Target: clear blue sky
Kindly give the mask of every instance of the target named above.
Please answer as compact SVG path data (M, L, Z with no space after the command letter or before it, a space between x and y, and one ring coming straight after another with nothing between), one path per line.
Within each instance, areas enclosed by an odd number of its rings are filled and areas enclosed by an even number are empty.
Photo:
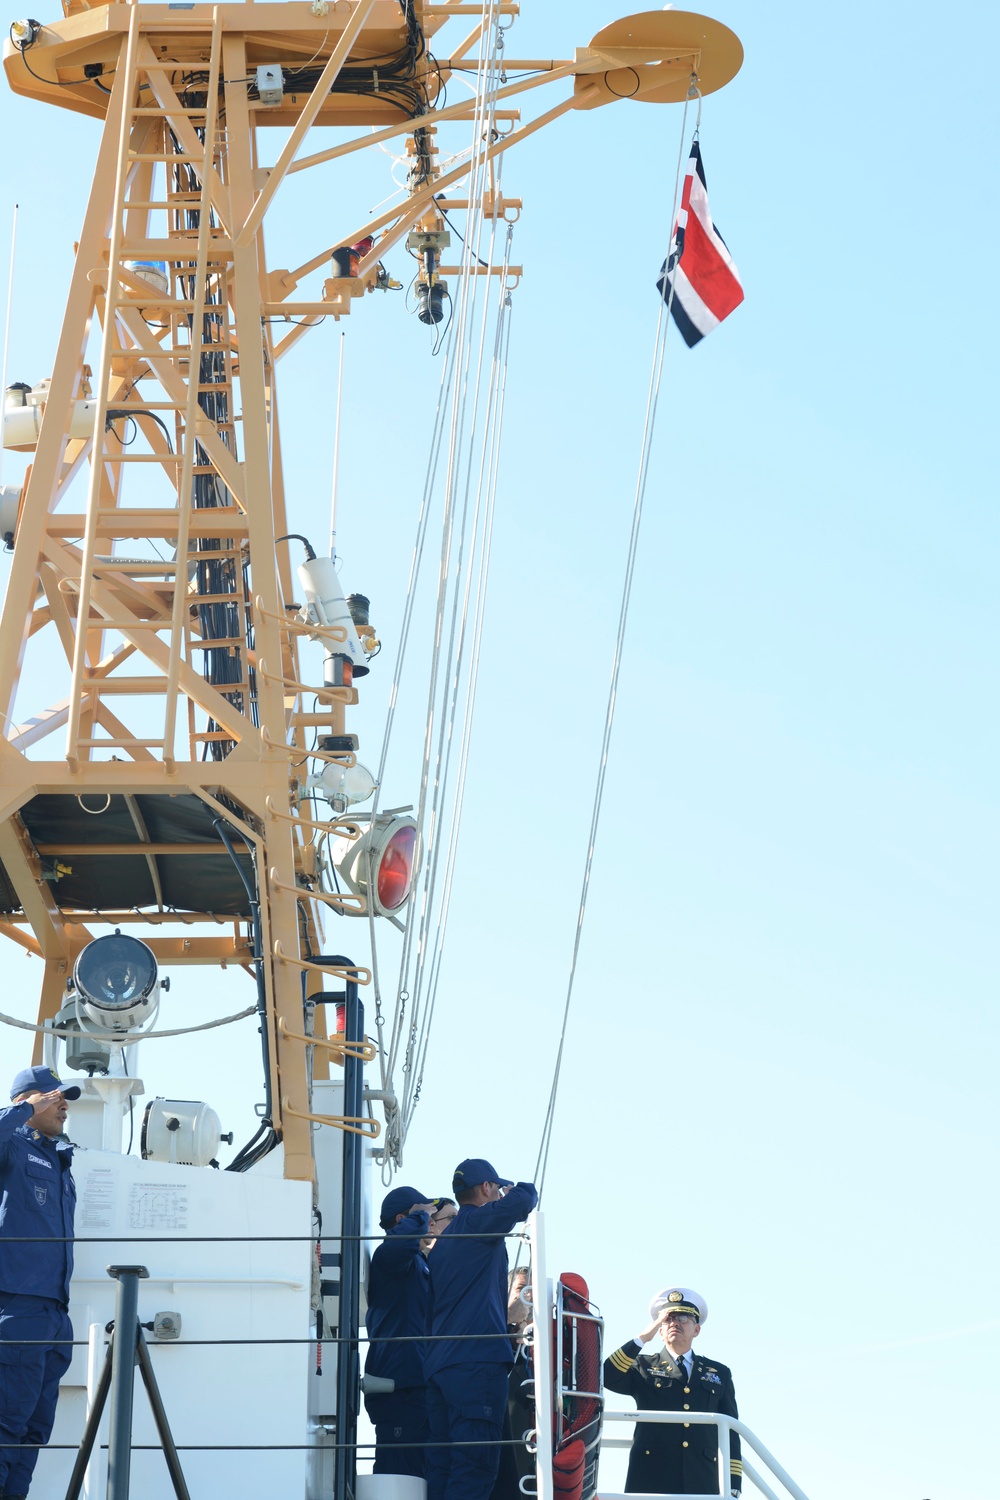
M694 352L671 340L600 835L544 1201L554 1262L587 1275L613 1347L641 1327L650 1294L673 1281L698 1288L711 1308L699 1348L733 1367L742 1415L814 1500L941 1500L990 1490L996 1462L977 1425L998 1403L996 1158L998 801L995 398L996 299L988 292L995 214L995 9L731 4L714 12L743 38L747 62L732 86L705 101L701 136L712 207L743 276L747 302ZM503 186L526 202L514 248L527 273L517 294L491 591L463 839L427 1082L402 1175L425 1192L445 1192L457 1158L482 1153L513 1178L532 1174L565 989L604 710L680 125L680 108L624 104L564 119L508 157ZM377 756L439 367L401 298L368 301L349 320L339 536L347 584L368 594L386 650L362 688L362 755ZM10 200L22 203L10 376L31 381L47 375L96 143L96 126L1 95ZM327 520L337 333L324 327L281 371L290 521L322 538ZM388 157L372 152L322 191L297 183L269 236L272 265L294 264L362 219L390 190ZM214 1038L197 1057L167 1042L143 1059L150 1091L209 1099L241 1137L256 1084L253 1037ZM567 56L614 16L601 1L524 3L508 56ZM420 685L405 700L384 803L416 800L422 711ZM168 997L175 1022L247 1004L249 986L185 974ZM33 1012L38 967L3 952L6 1007ZM336 936L364 962L364 927ZM610 1460L604 1482L619 1487L624 1467Z

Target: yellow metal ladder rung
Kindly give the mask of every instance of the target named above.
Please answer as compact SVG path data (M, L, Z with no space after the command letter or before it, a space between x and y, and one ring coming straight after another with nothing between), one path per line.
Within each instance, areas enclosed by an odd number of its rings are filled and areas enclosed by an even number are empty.
M125 572L138 575L144 572L158 573L163 572L175 573L187 565L171 561L156 561L152 560L139 562L134 561L130 562L124 560L120 562L95 562L92 571L97 574L101 574L109 572Z
M163 740L129 738L87 739L81 738L76 741L77 746L81 748L142 748L151 749L156 748L163 749L165 745ZM141 851L141 845L137 845L137 850Z
M192 607L203 604L233 604L245 608L249 607L243 596L235 593L225 593L207 594L193 593L187 596L188 603ZM197 556L204 556L204 554L193 554Z
M130 285L121 289L115 300L115 307L133 305L142 307L153 303L157 311L185 313L194 312L195 302L190 299L178 299L166 292L158 292L152 287L148 296Z
M174 454L137 454L102 452L99 460L104 463L114 464L131 463L179 463L182 455Z
M138 404L130 402L124 407L115 407L109 402L114 410L138 416L159 411L179 411L184 409L186 402L164 400L160 401L145 402Z
M128 157L129 161L142 162L189 164L203 165L203 157L193 155L177 153L155 153L139 152L129 150Z
M199 206L204 196L201 192L192 192L182 193L178 192L169 200L143 200L125 199L121 206L123 210L137 209L166 211L178 208Z
M85 624L87 629L101 629L123 631L128 630L151 629L156 631L171 628L172 622L170 618L159 617L154 619L138 619L121 621L101 618L93 618Z
M244 636L240 636L221 638L192 637L190 642L191 650L209 650L224 647L246 647L246 641Z
M165 119L175 115L190 116L207 115L207 107L190 107L165 109L159 106L136 106L130 112L132 116L157 117Z
M164 358L176 355L189 356L194 352L201 354L216 350L223 351L232 349L234 345L205 342L198 351L193 351L191 345L160 345L150 348L142 346L133 346L124 351L130 358ZM223 392L229 389L229 382L200 385L198 390ZM121 299L120 305L128 305L128 299Z

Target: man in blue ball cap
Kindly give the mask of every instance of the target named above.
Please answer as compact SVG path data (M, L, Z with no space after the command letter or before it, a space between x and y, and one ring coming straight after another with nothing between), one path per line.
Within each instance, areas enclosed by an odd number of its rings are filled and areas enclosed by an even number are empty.
M59 1383L71 1360L73 1333L68 1314L73 1255L75 1192L71 1169L73 1147L63 1139L68 1101L80 1097L80 1087L63 1085L49 1067L33 1066L18 1072L11 1086L11 1105L0 1111L0 1495L6 1500L22 1500L27 1494L40 1447L48 1443L54 1420Z
M504 1237L536 1207L539 1198L534 1184L503 1179L485 1159L465 1159L455 1170L452 1189L460 1208L435 1245L430 1261L431 1308L425 1369L427 1377L430 1438L425 1465L429 1500L488 1500L496 1478L514 1347L508 1335L508 1261Z
M421 1243L432 1232L431 1219L436 1205L413 1187L401 1186L390 1190L381 1204L380 1224L387 1238L375 1249L370 1267L365 1325L370 1341L365 1367L365 1406L377 1433L373 1473L423 1476L427 1418L423 1336L426 1330L429 1270Z

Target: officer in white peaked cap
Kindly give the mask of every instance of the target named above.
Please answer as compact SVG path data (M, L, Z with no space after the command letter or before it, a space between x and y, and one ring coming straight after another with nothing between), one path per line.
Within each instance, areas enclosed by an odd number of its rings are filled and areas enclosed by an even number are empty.
M714 1411L735 1418L738 1414L731 1372L726 1366L693 1354L692 1346L709 1314L706 1301L689 1287L668 1286L655 1294L649 1305L650 1323L641 1333L613 1352L605 1362L604 1387L619 1394L632 1396L640 1410L677 1412ZM636 1423L625 1488L628 1493L718 1494L719 1428L686 1422L680 1416L675 1423ZM732 1433L730 1451L730 1483L732 1496L740 1495L742 1471L739 1435ZM659 1333L664 1348L652 1355L641 1352Z

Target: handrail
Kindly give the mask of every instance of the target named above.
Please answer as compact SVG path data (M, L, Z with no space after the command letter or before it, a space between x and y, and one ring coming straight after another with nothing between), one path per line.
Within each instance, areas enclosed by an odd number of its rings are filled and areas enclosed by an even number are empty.
M262 738L267 746L284 751L290 755L299 757L298 765L309 759L316 759L339 765L346 769L351 769L357 764L356 757L353 752L327 752L316 749L310 749L283 741L275 740L262 730Z
M291 633L308 635L312 638L327 639L336 644L346 643L348 636L346 628L342 626L323 626L301 621L295 616L289 618L276 612L264 609L259 593L253 600L255 610L262 615L277 622Z
M338 819L322 822L295 815L280 812L274 806L269 793L265 798L265 807L269 815L273 818L343 837L358 838L363 831L356 821Z
M729 1458L730 1436L734 1432L748 1444L795 1500L809 1500L807 1496L750 1429L740 1420L718 1412L676 1411L618 1411L605 1409L604 1421L706 1425L718 1427L720 1434L720 1483L726 1486L715 1493L721 1497L729 1495ZM650 1500L651 1496L642 1497L635 1495L626 1496L609 1492L602 1485L601 1500ZM771 1500L775 1500L773 1493L744 1462L743 1471ZM602 1439L602 1447L629 1447L629 1439ZM687 1496L654 1496L651 1500L687 1500Z
M280 1034L290 1039L312 1046L316 1046L329 1051L342 1059L348 1055L365 1062L374 1061L377 1055L376 1045L368 1040L348 1041L340 1037L329 1038L318 1036L311 1036L290 1030L286 1025L283 1016L278 1021L278 1029Z
M295 1109L288 1098L284 1096L282 1103L284 1112L311 1122L331 1126L351 1134L361 1135L373 1140L379 1137L381 1130L381 1123L373 1118L362 1116L343 1116L320 1114Z
M331 974L336 978L362 985L370 984L372 977L370 969L362 966L353 966L349 969L344 967L326 963L317 963L296 958L283 952L280 939L276 939L272 946L273 955L280 963L287 963L305 970L313 970Z
M297 898L315 900L329 905L341 911L346 910L352 914L363 915L366 910L366 897L349 893L337 895L314 891L308 888L283 882L277 878L275 867L272 866L268 873L270 886L295 894Z
M255 669L258 675L268 681L282 684L290 694L298 695L315 696L323 702L350 704L353 688L332 686L320 686L301 683L296 679L285 677L283 673L274 673L268 670L265 661L262 659L257 662Z

